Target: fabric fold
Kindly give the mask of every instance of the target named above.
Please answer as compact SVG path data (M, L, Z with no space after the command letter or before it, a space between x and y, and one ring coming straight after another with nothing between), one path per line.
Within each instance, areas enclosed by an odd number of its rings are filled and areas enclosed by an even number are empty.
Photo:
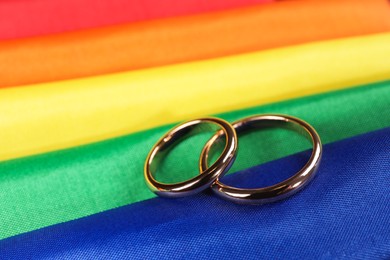
M0 87L14 86L83 77L124 71L231 55L315 41L385 32L390 31L390 7L386 0L344 0L340 1L285 1L269 4L204 14L127 24L32 38L13 40L0 42Z
M254 106L383 80L390 79L390 34L375 35L322 42L203 61L117 74L15 88L4 89L0 91L0 108L2 112L0 128L1 138L0 160L4 160L76 146L115 137L182 120Z
M154 197L145 184L143 174L143 165L147 155L153 144L172 126L166 126L90 145L0 163L0 220L0 238L4 238L51 225L79 218L106 210ZM220 115L224 119L232 121L242 117L260 113L284 113L301 118L315 127L324 144L345 138L390 126L390 90L390 81L372 85L334 92L232 112ZM245 145L245 149L240 149L233 171L244 169L255 164L259 164L310 148L307 143L291 134L272 130L260 139L258 134L240 139L241 145ZM175 178L186 178L197 173L198 154L193 151L202 149L202 144L191 139L184 147L193 147L181 153L172 154L172 167L167 167ZM267 149L258 149L258 147L267 147Z

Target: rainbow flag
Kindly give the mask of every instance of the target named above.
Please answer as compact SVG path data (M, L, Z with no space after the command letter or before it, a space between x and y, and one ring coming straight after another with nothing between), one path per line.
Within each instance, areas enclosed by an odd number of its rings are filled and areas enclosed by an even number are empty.
M22 0L0 2L0 259L390 259L390 3L386 0L295 0L287 1L265 0L163 0ZM237 205L219 198L208 191L184 198L170 199L157 197L146 185L143 170L147 154L160 137L178 123L200 117L217 116L231 122L243 117L264 113L283 113L303 119L316 129L323 143L323 158L316 176L302 191L282 201L261 205ZM223 181L244 187L263 187L280 182L297 172L310 157L310 147L300 135L283 129L267 129L240 137L238 158ZM189 139L173 150L161 168L166 182L183 181L198 174L199 154L211 134Z

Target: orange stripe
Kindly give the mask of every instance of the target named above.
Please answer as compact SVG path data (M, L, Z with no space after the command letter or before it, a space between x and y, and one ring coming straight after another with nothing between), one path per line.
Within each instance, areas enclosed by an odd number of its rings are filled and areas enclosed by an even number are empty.
M288 1L220 12L150 21L87 30L33 38L6 41L0 43L0 87L59 80L151 67L193 60L209 58L319 40L389 31L390 27L390 7L385 0L345 0L341 1Z

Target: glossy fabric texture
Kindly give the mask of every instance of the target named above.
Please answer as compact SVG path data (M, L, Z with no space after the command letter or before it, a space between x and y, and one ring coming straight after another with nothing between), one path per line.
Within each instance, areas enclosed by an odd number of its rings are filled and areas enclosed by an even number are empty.
M86 146L0 163L0 217L1 221L0 238L4 238L51 225L75 219L110 209L150 198L156 196L147 188L143 175L143 165L148 152L156 141L173 126L170 125ZM222 114L221 117L229 121L260 113L283 113L298 117L310 123L318 132L324 144L345 138L390 126L390 81L371 85L283 102ZM257 135L240 138L240 151L232 172L310 148L309 144L290 134L272 130L261 138ZM171 156L172 164L166 165L174 177L169 181L177 181L178 177L185 179L197 173L197 168L200 150L207 139L202 142L191 140L184 146L185 150L181 153ZM264 146L268 149L257 149Z
M340 1L286 1L220 12L127 24L59 34L0 42L0 87L13 86L68 79L111 73L203 59L207 59L248 52L315 41L390 31L390 5L384 0L364 0L360 1L342 0Z
M268 3L273 0L215 0L211 1L195 0L188 0L184 1L178 0L101 0L97 1L93 0L58 0L54 1L50 0L18 0L16 1L0 1L0 39L18 38L63 32L67 31L131 22L162 18L174 16L188 15L196 13L214 11L230 8L235 8L253 4Z
M1 90L0 100L2 147L0 151L0 160L4 160L76 146L119 136L186 119L229 111L287 99L365 84L390 78L390 33L322 42L247 54L211 60L175 65L132 72L44 84L21 88L10 88Z
M388 214L390 197L390 192L388 184L390 168L389 154L390 140L390 128L381 130L324 146L323 161L316 177L303 191L288 199L277 203L255 206L246 206L233 204L206 193L183 199L167 199L157 198L88 217L25 234L6 240L0 241L0 248L3 257L15 259L37 258L101 259L148 258L171 259L264 259L390 259L390 226ZM308 158L309 152L304 152L243 171L227 177L230 182L239 182L243 185L265 185L300 168Z

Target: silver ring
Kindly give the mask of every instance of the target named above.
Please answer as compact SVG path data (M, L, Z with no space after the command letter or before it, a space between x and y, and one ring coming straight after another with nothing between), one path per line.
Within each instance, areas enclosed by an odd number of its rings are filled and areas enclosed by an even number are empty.
M234 122L233 126L238 134L242 132L255 128L259 128L271 126L279 126L292 127L302 133L309 137L313 144L313 148L311 156L309 160L304 167L293 176L277 184L267 187L255 189L244 189L232 187L221 183L218 176L215 182L211 185L211 189L219 196L227 200L243 204L262 204L276 201L290 196L304 187L314 176L319 165L322 153L322 145L319 136L313 127L304 121L297 118L285 115L271 114L265 114L248 117ZM202 151L200 159L200 171L203 172L208 168L208 158L210 150L216 140L220 138L224 133L218 132L206 144Z
M181 197L191 195L207 188L216 180L218 176L223 176L230 168L235 158L237 147L237 138L236 133L231 124L221 119L215 118L202 118L182 123L171 130L156 143L150 152L146 160L144 168L144 173L147 184L152 191L160 196L169 197ZM206 169L199 175L186 181L172 184L161 183L154 178L152 172L157 169L156 161L158 162L177 142L184 139L193 134L195 130L199 128L200 124L204 130L204 125L208 126L215 125L222 129L217 131L226 137L225 147L222 153L215 163Z

